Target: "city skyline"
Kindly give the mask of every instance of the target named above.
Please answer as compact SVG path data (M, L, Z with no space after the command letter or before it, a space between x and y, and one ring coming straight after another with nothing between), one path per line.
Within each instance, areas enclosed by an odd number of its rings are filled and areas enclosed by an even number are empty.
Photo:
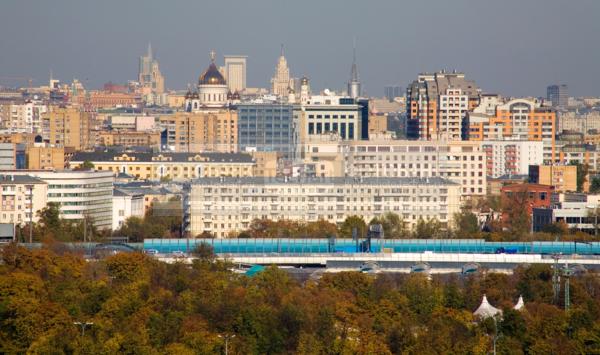
M600 52L590 47L600 26L591 16L600 10L600 4L590 1L578 1L578 6L563 6L561 1L503 2L499 4L483 4L461 1L450 4L430 2L415 4L397 4L392 2L364 3L341 7L339 0L321 4L314 2L293 3L270 1L255 3L240 2L199 4L183 1L168 4L158 3L143 7L139 1L118 5L119 11L110 3L75 3L67 7L61 1L30 6L29 2L8 2L0 16L0 30L11 35L2 39L3 48L9 48L0 59L0 77L31 77L36 85L46 82L51 70L56 78L67 81L77 78L86 86L97 88L107 81L122 82L136 78L137 59L151 41L168 89L185 89L188 83L193 83L209 62L206 53L213 48L219 53L218 64L223 65L222 55L248 55L248 86L267 88L277 62L280 44L284 42L290 70L295 77L308 76L314 88L344 89L348 81L352 58L353 37L357 38L357 59L364 93L381 97L385 85L407 86L419 72L455 69L467 73L484 91L513 96L545 96L546 87L553 83L567 84L573 96L600 95L594 79L600 76ZM0 83L25 86L26 82L9 82L5 79ZM268 12L270 21L255 21ZM431 21L425 26L418 14ZM226 16L206 15L229 11ZM137 20L141 26L132 26L131 19ZM341 8L346 16L338 16Z

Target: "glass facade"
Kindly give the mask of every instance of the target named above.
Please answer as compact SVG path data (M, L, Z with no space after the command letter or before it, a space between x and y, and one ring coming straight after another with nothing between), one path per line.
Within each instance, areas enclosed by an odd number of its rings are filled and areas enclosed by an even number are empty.
M277 152L282 153L284 157L289 158L293 157L294 147L294 142L293 107L290 105L278 104L246 104L238 106L238 146L243 152L247 148L254 148L258 151Z

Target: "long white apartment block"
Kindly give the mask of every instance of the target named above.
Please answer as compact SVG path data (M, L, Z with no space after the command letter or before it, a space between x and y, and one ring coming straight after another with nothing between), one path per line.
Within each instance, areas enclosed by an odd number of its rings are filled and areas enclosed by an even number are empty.
M451 223L454 213L459 212L460 200L460 185L439 177L421 178L398 177L390 178L268 178L254 177L226 178L203 178L194 180L191 189L189 208L191 226L190 230L193 237L207 231L219 238L227 237L230 232L239 232L248 228L254 219L289 220L312 222L323 220L337 224L341 223L349 216L360 215L366 222L387 212L397 213L409 227L414 226L421 218L425 220L436 218L443 224Z

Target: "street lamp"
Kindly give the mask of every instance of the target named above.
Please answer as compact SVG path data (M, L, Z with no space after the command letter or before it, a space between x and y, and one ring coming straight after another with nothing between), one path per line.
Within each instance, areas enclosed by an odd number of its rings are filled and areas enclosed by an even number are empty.
M234 334L230 334L220 335L219 333L218 337L221 338L223 338L225 341L225 355L228 355L228 344L229 340L235 338L236 335Z
M91 326L90 327L95 323L91 322L80 322L76 321L78 322L73 322L73 324L81 327L81 332L82 332L81 336L83 337L85 334L85 330L87 326Z
M498 319L498 315L495 315L492 317L494 322L494 327L493 346L493 354L496 355L497 353L496 347L497 341L502 335L498 330L498 323L497 325Z

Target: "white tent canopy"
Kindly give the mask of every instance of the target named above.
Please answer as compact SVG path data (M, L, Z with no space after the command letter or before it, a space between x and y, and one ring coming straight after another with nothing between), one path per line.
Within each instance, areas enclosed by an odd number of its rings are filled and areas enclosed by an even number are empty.
M502 313L502 311L492 306L488 301L486 295L484 295L482 301L480 305L474 313L475 316L482 318L486 318L493 317L497 315Z
M524 309L524 302L522 296L519 296L519 298L517 304L513 307L515 311L516 310L520 310Z

